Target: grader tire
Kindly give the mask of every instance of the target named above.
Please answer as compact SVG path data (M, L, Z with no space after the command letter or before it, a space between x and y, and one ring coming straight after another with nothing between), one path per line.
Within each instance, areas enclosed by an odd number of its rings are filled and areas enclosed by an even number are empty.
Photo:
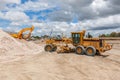
M53 50L53 46L49 44L45 46L44 49L44 50L48 52L52 52Z
M57 50L57 46L53 47L52 51L56 51Z
M83 46L77 46L75 50L76 54L78 54L83 55L85 52L85 50Z
M96 52L96 49L92 46L88 46L85 51L87 51L85 53L87 54L85 55L91 56L95 56Z

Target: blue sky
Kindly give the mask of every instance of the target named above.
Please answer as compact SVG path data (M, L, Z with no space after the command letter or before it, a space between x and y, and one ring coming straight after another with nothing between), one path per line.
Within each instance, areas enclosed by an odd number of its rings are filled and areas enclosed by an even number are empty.
M106 1L108 0L67 0L69 1L61 0L19 0L1 0L0 3L0 29L1 29L9 31L13 31L17 32L21 29L25 27L29 27L32 25L36 26L35 27L35 29L33 33L35 35L42 35L49 34L49 33L51 30L65 33L66 35L70 34L71 31L79 31L84 29L86 30L95 36L96 36L103 33L109 33L113 31L118 32L120 31L120 28L117 26L120 26L120 13L119 6L120 8L119 0L113 1L115 0Z
M38 9L37 11L32 10L34 9L23 10L22 13L23 13L30 18L29 19L29 20L33 20L34 16L38 22L46 22L47 19L48 21L48 14L53 12L59 10L59 7L57 6L53 6L55 7L50 7L40 10L42 9ZM25 4L26 3L30 1L30 2L34 2L32 3L39 1L37 0L21 0L19 4L12 2L14 3L8 3L3 6L9 8L9 10L5 9L7 10L1 9L1 13L6 14L10 11L14 11L13 12L17 11L15 8ZM13 22L8 18L8 19L5 18L0 18L0 27L5 30L7 30L7 27L11 27L11 28L13 27L9 24ZM23 28L26 27L30 26L32 24L24 24L22 25L17 25L15 26L19 29L18 30ZM9 30L14 31L12 29ZM34 28L37 29L39 28ZM4 17L4 15L2 16ZM17 16L19 16L18 14ZM13 16L14 18L14 15Z
M24 4L24 3L30 1L28 0L21 0L21 3ZM33 0L33 1L34 1L35 0Z

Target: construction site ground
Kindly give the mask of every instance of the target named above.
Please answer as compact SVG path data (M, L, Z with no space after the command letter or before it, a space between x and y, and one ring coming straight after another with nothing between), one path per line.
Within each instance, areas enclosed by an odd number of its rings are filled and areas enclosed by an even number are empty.
M55 52L49 53L51 52L45 52L44 49L45 43L44 43L40 41L34 42L36 41L31 41L27 42L23 40L17 40L17 42L21 42L18 44L20 45L20 43L24 44L27 44L22 47L26 47L24 46L28 45L26 46L30 48L26 48L27 52L21 52L20 54L16 54L20 52L19 49L16 48L14 55L12 54L13 52L7 52L5 56L1 51L2 55L0 57L0 80L120 80L120 42L119 40L115 40L113 41L109 40L108 43L110 43L114 44L113 49L102 54L104 55L100 56L96 56L92 57L84 55L78 55L74 53L64 53L58 54ZM16 40L10 37L9 37L10 39L14 40ZM7 49L6 47L4 50ZM1 38L0 42L2 40ZM18 45L17 47L19 47ZM33 50L32 49L33 46ZM32 51L30 51L31 49ZM9 55L7 54L9 53ZM36 44L33 44L34 43ZM21 49L22 51L22 48ZM5 54L5 51L4 52Z

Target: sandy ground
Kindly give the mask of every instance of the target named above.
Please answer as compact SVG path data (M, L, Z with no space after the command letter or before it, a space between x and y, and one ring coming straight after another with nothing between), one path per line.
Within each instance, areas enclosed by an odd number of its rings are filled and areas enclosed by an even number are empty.
M0 30L0 80L120 80L120 41L108 41L106 42L114 44L113 49L104 53L103 54L102 56L98 56L92 57L84 55L78 55L73 53L65 54L57 54L56 52L48 53L44 51L44 49L45 43L44 43L41 41L34 41L34 43L30 41L15 39L6 33L4 31Z
M41 50L43 51L38 54L34 54L23 56L15 56L15 58L13 59L4 60L0 60L0 80L120 80L120 44L115 44L112 50L106 52L101 56L90 57L85 55L79 55L71 53L67 54L57 54L56 52L50 53L45 52L42 48ZM38 44L43 47L45 45L43 44Z

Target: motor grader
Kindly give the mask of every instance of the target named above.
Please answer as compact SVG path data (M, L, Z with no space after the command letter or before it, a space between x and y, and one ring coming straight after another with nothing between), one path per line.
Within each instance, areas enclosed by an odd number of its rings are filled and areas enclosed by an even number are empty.
M34 26L33 26L29 28L24 28L17 33L14 33L10 34L12 37L20 39L29 39L33 30L34 30ZM24 34L24 33L28 31L28 34Z
M85 30L84 30L80 32L71 32L71 36L70 40L69 38L62 38L62 39L58 41L54 39L52 39L46 40L46 45L44 49L49 52L55 51L57 50L57 46L58 47L61 49L56 52L60 53L65 53L74 52L78 54L82 54L81 55L85 54L89 56L93 56L97 54L98 53L100 54L106 51L111 49L112 47L112 45L105 43L105 40L97 38L84 38L85 34ZM59 42L65 43L65 45L58 46L57 44L62 44ZM75 47L73 48L72 48L68 45L71 44L73 44L71 45Z

